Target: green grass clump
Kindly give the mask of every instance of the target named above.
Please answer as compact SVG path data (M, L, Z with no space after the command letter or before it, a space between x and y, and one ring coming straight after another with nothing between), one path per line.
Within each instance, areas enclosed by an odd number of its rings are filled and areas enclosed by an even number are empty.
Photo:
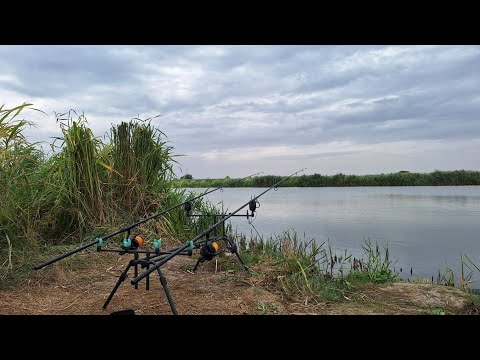
M275 235L267 239L257 236L252 236L248 242L243 234L237 235L236 240L241 251L241 255L246 261L248 266L254 270L254 275L262 278L261 282L264 286L280 292L293 299L317 296L325 300L342 300L349 291L369 284L388 283L399 280L398 274L391 268L392 264L389 257L388 247L381 248L378 244L373 245L368 239L363 244L364 256L360 259L356 259L344 252L340 255L334 254L330 245L317 244L313 238L307 241L300 239L295 231L287 231L279 235Z
M370 283L379 284L393 282L399 279L399 275L392 268L392 262L389 255L389 250L387 246L383 246L383 252L378 243L376 242L374 246L368 238L362 245L365 259L358 260L354 259L352 266L345 280L354 283Z

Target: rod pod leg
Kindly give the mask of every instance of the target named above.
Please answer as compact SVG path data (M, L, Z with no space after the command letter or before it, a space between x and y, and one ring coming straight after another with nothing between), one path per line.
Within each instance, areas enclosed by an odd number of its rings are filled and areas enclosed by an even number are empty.
M196 263L192 271L195 272L199 265L202 259L202 257L199 257L199 258Z
M134 277L137 277L138 275L138 263L136 260L134 267ZM138 260L139 256L138 258L138 252L135 251L134 255L134 259L137 260ZM138 289L138 283L137 283L134 285L135 289Z
M122 282L126 279L128 271L132 265L132 261L130 261L128 265L124 271L120 275L116 284L109 295L109 296L103 306L103 310L104 309L106 308L113 297L113 296L119 287Z
M228 240L229 245L230 243L230 248L231 252L235 254L241 263L244 268L247 272L251 272L250 271L246 265L244 263L238 252L237 246L234 242L229 239Z
M178 315L177 311L169 290L167 286L167 281L165 277L160 270L160 268L157 268L157 271L159 275L160 279L160 281L164 290L168 301L172 311L174 315Z

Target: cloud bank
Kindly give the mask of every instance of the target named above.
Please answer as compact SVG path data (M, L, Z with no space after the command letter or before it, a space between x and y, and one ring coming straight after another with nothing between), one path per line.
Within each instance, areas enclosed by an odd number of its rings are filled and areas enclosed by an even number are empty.
M178 176L188 172L196 178L209 177L244 176L257 171L285 175L306 166L308 173L334 174L338 172L359 174L403 171L423 171L463 169L480 170L480 46L252 46L0 46L0 102L11 108L28 100L50 116L30 113L38 128L28 131L31 141L46 141L60 133L53 114L74 109L85 114L96 134L103 135L111 125L138 116L144 118L161 114L154 122L166 133L176 153L188 155L180 158L181 170L177 167Z

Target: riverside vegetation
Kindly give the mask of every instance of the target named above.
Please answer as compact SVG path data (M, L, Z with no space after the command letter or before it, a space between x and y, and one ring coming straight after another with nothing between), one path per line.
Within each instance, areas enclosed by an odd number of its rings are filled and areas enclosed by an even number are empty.
M447 186L470 185L480 185L480 171L461 170L449 171L437 171L429 173L413 173L406 171L400 171L396 173L367 175L348 175L340 173L335 175L323 175L319 174L295 176L288 179L278 187L330 187L363 186ZM194 188L215 187L222 186L228 182L230 178L220 179L193 179L189 173L190 177L184 177L174 180L175 186L181 188ZM230 187L268 187L272 184L281 180L282 176L266 175L248 179L239 182L231 185Z
M171 180L174 176L172 166L176 162L173 147L169 145L164 134L148 120L135 119L112 126L104 141L94 135L85 116L72 112L56 115L62 135L49 144L51 152L47 153L37 144L30 143L24 135L25 127L34 126L29 120L19 120L20 115L31 108L31 104L24 104L11 109L0 108L0 160L1 164L0 181L0 254L3 260L1 277L4 283L16 278L29 269L42 253L49 254L60 252L68 245L89 241L110 231L185 200L187 195L184 190L173 189ZM187 223L185 212L177 211L154 223L145 224L142 228L143 233L154 234L172 240L194 236L196 228L204 226L205 218L198 219L196 223ZM216 211L206 203L194 202L194 211Z
M10 109L0 108L0 182L2 206L0 210L0 290L7 291L42 275L31 270L34 264L86 242L124 225L186 200L189 195L185 190L179 190L172 167L177 161L164 133L152 124L152 119L135 119L112 126L104 141L94 135L85 116L71 112L57 115L61 135L50 144L51 153L47 153L36 144L31 144L24 135L25 128L34 124L19 117L32 108L30 103ZM335 254L329 244L318 245L313 239L301 241L295 233L288 232L269 239L233 234L252 273L246 274L240 271L237 262L221 257L215 265L223 269L228 282L233 273L235 281L242 281L255 289L264 289L280 296L289 303L339 304L355 302L368 309L371 292L383 285L399 283L398 273L393 270L388 248L365 241L363 258L357 259L346 253ZM147 237L160 236L170 244L182 243L211 224L211 219L202 216L195 221L188 221L184 211L180 209L142 226L141 231ZM421 313L478 313L480 303L478 296L468 293L471 274L479 268L462 254L462 272L456 284L453 273L438 274L437 284L463 288L466 297L460 308L453 310L440 306L420 308ZM62 267L82 271L89 266L97 265L80 256L58 263L45 273ZM280 304L261 302L250 313L278 313ZM254 186L269 186L281 177L263 176L243 181ZM218 209L204 201L195 201L193 210L200 213L218 213ZM326 184L331 177L314 175L294 177L292 182L316 179L317 183ZM453 179L470 182L478 178L478 173L461 171ZM417 179L416 174L399 174L400 178ZM210 262L204 266L205 271L214 264ZM222 186L221 181L207 186Z

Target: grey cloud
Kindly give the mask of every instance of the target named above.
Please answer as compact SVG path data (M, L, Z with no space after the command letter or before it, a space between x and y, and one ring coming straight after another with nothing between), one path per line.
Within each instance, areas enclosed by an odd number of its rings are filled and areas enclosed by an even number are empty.
M366 156L354 161L355 150L327 154L311 152L284 156L270 155L270 163L254 158L249 162L232 158L217 167L214 162L205 160L201 155L210 151L236 148L248 150L253 147L315 146L337 141L348 141L359 146L386 142L415 141L421 146L431 140L468 142L480 138L480 46L0 46L0 102L15 106L11 101L41 103L44 111L84 110L92 126L99 136L108 130L110 124L128 120L138 115L145 117L162 114L156 121L178 152L190 155L181 160L197 177L208 176L240 175L252 168L263 166L284 168L295 164L321 161L335 171L341 163L359 172L375 169L377 159ZM29 131L36 140L46 140L53 135L54 119L50 118L40 123L37 131ZM469 150L457 165L477 167L479 153ZM411 167L427 169L433 158L419 158ZM438 152L438 159L446 159L445 167L456 165L446 150ZM404 164L407 158L397 158L398 163Z

